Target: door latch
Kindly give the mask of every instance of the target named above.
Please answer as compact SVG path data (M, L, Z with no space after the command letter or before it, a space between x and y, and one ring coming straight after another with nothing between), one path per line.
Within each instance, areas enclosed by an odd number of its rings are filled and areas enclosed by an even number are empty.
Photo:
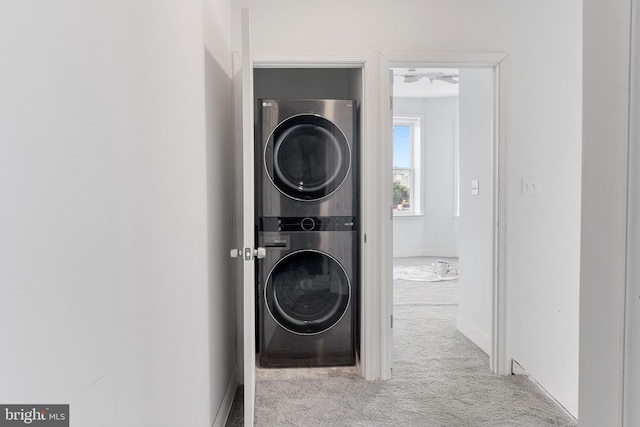
M248 247L243 250L239 249L230 249L230 258L238 258L242 253L244 261L251 261L254 257L258 259L262 259L266 257L266 249L262 247L259 247L255 249Z

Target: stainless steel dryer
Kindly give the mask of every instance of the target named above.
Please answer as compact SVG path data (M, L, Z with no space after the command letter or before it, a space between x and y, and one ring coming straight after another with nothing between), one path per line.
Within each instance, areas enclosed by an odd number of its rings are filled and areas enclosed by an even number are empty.
M356 100L342 100L260 99L258 106L258 128L256 134L257 217L279 217L356 216L357 199L356 184L357 169L356 118Z
M354 365L355 361L355 314L357 286L356 280L355 255L356 234L352 217L264 218L260 227L265 231L259 232L259 245L266 248L266 257L258 262L258 338L259 364L264 367L288 367Z

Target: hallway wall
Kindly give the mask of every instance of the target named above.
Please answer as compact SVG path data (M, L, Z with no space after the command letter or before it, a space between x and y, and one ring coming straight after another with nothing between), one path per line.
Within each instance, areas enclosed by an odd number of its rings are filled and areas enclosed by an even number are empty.
M629 119L638 117L630 116L629 99L630 81L638 82L630 79L631 0L613 0L605 4L596 0L584 0L584 58L583 119L584 123L582 229L580 307L580 401L581 427L623 426L625 375L624 345L625 341L625 299L634 300L638 309L637 288L626 287L627 280L637 280L637 257L633 258L638 244L633 218L628 216L629 202L633 202L637 193L629 198L628 166L632 165L634 174L640 167L637 157L629 159ZM628 419L625 427L638 425L637 405L639 389L636 385L627 389L629 406L625 415L636 419ZM637 352L636 359L626 361L638 366ZM630 212L637 215L637 204ZM632 180L631 190L638 191ZM630 332L638 325L629 324Z
M211 426L215 419L234 363L228 324L211 324L229 302L229 273L223 261L227 257L226 233L210 227L211 222L227 217L225 200L231 193L216 183L208 203L207 184L229 170L211 170L225 163L229 110L229 24L220 29L224 42L210 50L207 62L207 110L223 116L205 119L205 59L203 39L203 3L199 0L176 2L109 0L22 1L0 3L0 49L3 61L0 84L0 260L0 343L0 403L69 403L71 424L81 426ZM208 12L229 14L229 2L212 2Z
M489 68L476 68L474 69L460 69L460 139L459 143L460 159L460 215L459 219L460 283L459 311L457 321L457 328L483 350L486 354L491 354L492 320L494 264L494 138L494 70ZM478 180L479 190L477 195L471 194L471 180Z
M572 413L577 416L578 380L578 322L581 164L582 4L581 0L524 2L504 0L408 1L399 6L398 2L343 1L327 0L320 7L306 2L241 0L233 0L233 30L239 29L239 7L248 5L251 11L252 49L256 55L283 57L290 55L364 55L380 51L384 53L469 52L507 52L511 59L507 193L508 199L506 225L508 229L507 262L509 330L508 353ZM526 178L541 178L544 188L540 197L521 197L521 179ZM239 34L236 30L232 39L235 50L239 47ZM558 78L558 70L572 78Z

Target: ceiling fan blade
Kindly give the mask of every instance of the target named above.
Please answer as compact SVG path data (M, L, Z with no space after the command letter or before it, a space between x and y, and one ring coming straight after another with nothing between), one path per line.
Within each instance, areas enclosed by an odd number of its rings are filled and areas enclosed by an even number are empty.
M454 79L450 77L439 77L438 79L451 84L459 84L459 81Z

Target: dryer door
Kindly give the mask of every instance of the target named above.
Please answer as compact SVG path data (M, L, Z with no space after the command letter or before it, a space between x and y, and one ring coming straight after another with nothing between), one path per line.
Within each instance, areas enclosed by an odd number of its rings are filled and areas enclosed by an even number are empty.
M265 149L265 167L272 182L280 192L293 199L302 201L319 200L329 196L341 186L348 174L351 166L351 154L349 145L344 134L335 124L323 117L312 114L302 114L289 118L278 125L268 139Z
M279 325L293 333L307 335L322 333L338 323L348 309L351 295L351 287L347 276L343 268L334 258L323 252L311 250L306 250L291 253L280 260L274 267L268 276L265 288L265 300L270 314Z

